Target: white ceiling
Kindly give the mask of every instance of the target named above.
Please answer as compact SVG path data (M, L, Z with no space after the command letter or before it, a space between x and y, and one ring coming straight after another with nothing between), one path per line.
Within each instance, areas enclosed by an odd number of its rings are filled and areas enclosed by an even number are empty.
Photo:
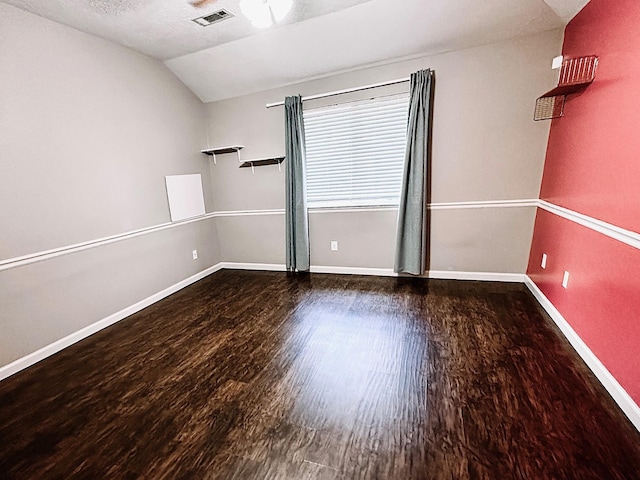
M567 23L591 0L544 0L564 22Z
M4 2L120 44L162 60L202 100L207 102L268 89L359 67L413 56L439 53L561 27L586 4L588 0L296 0L294 9L282 24L267 30L254 29L239 11L238 0L216 0L205 9L196 9L185 0L0 0ZM190 20L221 8L229 10L235 17L207 27L201 27Z
M255 34L257 30L240 12L238 0L211 0L202 8L193 7L190 0L0 0L6 3L75 28L115 42L161 60L173 58ZM280 24L285 25L301 21L361 3L368 0L296 0L291 12ZM193 19L212 13L223 8L232 13L234 17L206 27L193 23Z

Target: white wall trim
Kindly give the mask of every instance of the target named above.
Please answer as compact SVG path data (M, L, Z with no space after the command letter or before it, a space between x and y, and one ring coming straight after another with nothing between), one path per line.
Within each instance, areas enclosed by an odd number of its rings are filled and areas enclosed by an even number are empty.
M544 200L538 200L539 207L549 212L574 222L619 241L640 250L640 234L597 219L554 204Z
M456 271L439 271L431 270L423 278L483 281L510 282L523 283L526 275L517 273L472 272ZM390 268L347 267L343 266L325 266L313 265L309 268L311 273L320 273L354 275L367 275L372 276L395 277L400 276ZM239 262L221 262L222 268L232 269L270 271L287 271L284 264L241 263Z
M246 270L269 271L286 271L286 268L285 264L278 264L256 263L225 262L220 262L221 268L228 269Z
M448 202L432 203L428 205L428 209L435 210L452 209L493 208L534 207L538 206L538 199L517 199L515 200L464 201L458 202ZM353 213L370 212L397 211L399 206L389 205L383 205L379 206L347 207L312 207L308 209L309 214ZM219 217L238 216L267 215L285 215L285 209L266 209L264 210L249 210L223 211L215 212L214 215Z
M160 231L209 219L221 217L276 215L285 215L284 209L267 209L259 210L217 211L194 218L176 222L170 222L111 236L47 250L8 259L0 260L0 271L6 270L66 255ZM538 207L579 224L638 249L640 249L640 234L608 223L551 203L543 200L523 199L519 200L505 200L431 203L428 208L434 210L490 208ZM332 208L310 209L309 214L376 212L383 211L395 211L398 207L388 206L381 207L343 208Z
M462 209L487 208L502 208L525 207L534 207L538 206L538 199L516 199L514 200L499 200L477 201L442 202L429 204L427 208L431 210ZM366 212L389 211L397 211L399 206L372 206L370 207L326 207L310 208L308 213L351 213Z
M169 222L124 233L52 249L29 254L0 261L0 271L6 270L74 253L110 244L144 235L209 219L214 218L215 214L210 213L201 216L174 222Z
M219 263L215 265L195 274L160 291L136 303L106 317L40 349L14 361L4 366L0 367L0 381L72 345L109 326L114 324L135 313L205 277L220 270L223 266Z
M285 215L285 209L264 209L262 210L247 210L225 211L218 211L211 214L216 217L226 217L249 216L277 215Z
M431 210L450 210L460 209L538 207L620 241L636 248L640 248L640 234L551 203L544 200L534 199L518 199L512 200L468 201L431 203L427 208ZM397 211L398 206L380 206L378 207L337 207L315 208L308 209L310 214L351 213L370 212ZM247 210L214 212L211 216L222 217L264 215L285 215L284 209L274 209L270 210Z
M536 199L521 199L517 200L502 200L480 201L445 202L435 203L428 204L428 209L433 210L458 209L492 208L503 208L526 207L536 207L538 204Z
M397 276L392 269L378 268L346 267L332 266L310 266L310 272L313 273L349 274L356 275L392 276ZM228 269L266 271L286 271L285 264L248 263L236 262L221 262L222 268Z
M223 217L281 215L286 214L284 209L259 209L255 210L217 211L193 218L175 222L169 222L124 233L96 239L7 259L0 261L0 271L6 270L98 247L152 233L209 219ZM536 206L536 200L501 200L495 201L461 202L436 203L429 205L429 209L452 209ZM386 211L396 211L398 207L392 206L380 206L378 207L350 207L309 209L309 214L375 212Z
M574 211L551 203L547 201L538 199L517 199L511 200L466 201L430 203L427 209L434 210L441 210L501 208L538 207L634 247L640 249L640 234ZM315 208L308 209L310 214L351 213L393 211L397 211L398 206L380 206L378 207L337 207ZM210 216L222 217L263 215L285 215L284 209L274 209L270 210L248 210L215 212Z
M485 281L503 282L512 283L523 283L525 275L521 273L508 273L486 272L447 271L436 271L432 270L428 272L428 278L441 279L462 280Z
M529 276L525 276L525 284L533 294L544 309L556 324L576 351L609 393L614 400L636 428L640 432L640 408L597 357L584 342L552 303L532 280Z
M353 267L331 266L310 266L310 272L313 273L339 274L354 275L379 276L388 277L395 277L399 275L391 269L383 268Z

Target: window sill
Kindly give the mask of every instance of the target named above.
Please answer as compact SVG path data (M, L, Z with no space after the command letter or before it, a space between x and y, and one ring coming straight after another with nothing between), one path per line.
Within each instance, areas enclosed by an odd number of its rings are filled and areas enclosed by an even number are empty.
M387 211L398 211L398 204L387 204L385 205L352 206L347 205L333 206L313 206L307 208L310 213L341 213L364 212Z

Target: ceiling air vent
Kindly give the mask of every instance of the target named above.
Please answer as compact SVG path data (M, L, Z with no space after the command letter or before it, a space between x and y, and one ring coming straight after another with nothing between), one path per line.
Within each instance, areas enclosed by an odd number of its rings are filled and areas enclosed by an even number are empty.
M212 13L205 16L193 19L193 21L202 26L207 26L221 21L230 18L235 15L224 9L220 10Z

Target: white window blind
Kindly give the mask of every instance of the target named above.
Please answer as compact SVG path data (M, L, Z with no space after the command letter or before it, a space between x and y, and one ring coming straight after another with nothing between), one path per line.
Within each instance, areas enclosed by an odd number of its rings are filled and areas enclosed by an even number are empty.
M399 200L406 142L406 130L409 99L408 94L306 110L304 114L306 149L307 198L309 207L397 205Z

